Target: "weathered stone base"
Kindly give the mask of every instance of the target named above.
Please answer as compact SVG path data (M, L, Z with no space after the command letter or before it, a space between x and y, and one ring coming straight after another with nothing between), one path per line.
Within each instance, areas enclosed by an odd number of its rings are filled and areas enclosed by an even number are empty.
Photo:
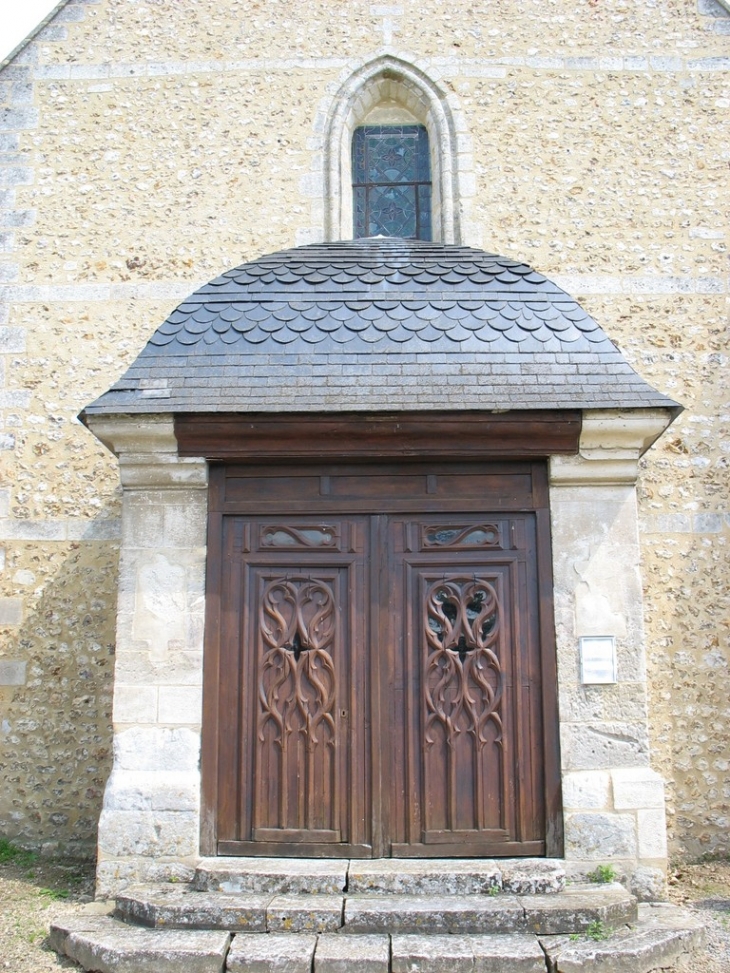
M667 968L690 969L691 953L703 943L704 932L701 923L684 910L672 906L656 907L641 905L638 920L597 941L587 936L539 936L525 933L449 935L431 934L333 934L240 932L232 937L225 931L143 929L118 922L111 917L83 914L51 927L51 943L56 950L77 962L83 969L97 973L180 973L267 973L502 973L509 968L510 973L651 973Z

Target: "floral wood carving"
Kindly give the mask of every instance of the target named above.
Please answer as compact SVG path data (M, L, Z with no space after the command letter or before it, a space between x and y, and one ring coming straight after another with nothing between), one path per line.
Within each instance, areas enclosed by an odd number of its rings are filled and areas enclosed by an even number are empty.
M307 526L278 525L263 527L261 531L261 547L314 548L324 547L331 548L336 547L336 528L328 525L316 526Z
M259 686L260 712L258 732L259 740L264 743L264 729L272 721L277 727L277 744L286 752L289 735L295 731L304 735L307 750L311 752L319 743L334 746L335 671L331 654L336 628L336 609L333 591L324 581L307 578L274 579L266 585L261 602L259 620L261 634L266 647L263 659Z
M504 676L497 652L500 624L500 606L496 591L488 581L475 578L452 577L432 584L426 594L425 632L428 648L425 664L425 686L426 702L425 740L428 747L436 741L433 732L435 724L442 724L449 747L454 746L461 733L471 734L480 750L489 740L485 733L490 720L496 730L496 744L502 745L502 722L499 710L503 687Z
M427 548L440 547L444 548L459 547L469 547L488 548L500 546L500 530L498 524L483 524L455 525L430 525L423 528L423 545Z

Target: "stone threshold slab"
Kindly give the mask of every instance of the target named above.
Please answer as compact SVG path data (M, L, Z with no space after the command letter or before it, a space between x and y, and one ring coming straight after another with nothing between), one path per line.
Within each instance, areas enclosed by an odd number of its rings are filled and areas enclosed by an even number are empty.
M458 895L487 894L495 890L516 894L553 894L565 889L565 869L561 859L406 859L350 860L348 871L348 893L355 894L377 892L398 894L454 894Z
M193 881L194 888L201 891L295 894L301 892L316 894L336 894L348 891L353 894L379 893L386 894L488 894L494 889L517 895L559 893L565 888L565 868L561 859L393 859L370 860L247 858L208 858L199 861Z
M198 863L192 884L196 891L219 891L237 893L261 893L284 894L308 893L317 894L340 894L346 889L348 860L323 860L279 858L207 858Z

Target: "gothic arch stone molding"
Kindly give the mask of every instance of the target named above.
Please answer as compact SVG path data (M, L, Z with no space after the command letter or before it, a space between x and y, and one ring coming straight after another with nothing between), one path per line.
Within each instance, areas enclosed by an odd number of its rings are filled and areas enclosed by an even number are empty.
M346 77L328 107L324 143L324 221L325 239L330 241L352 238L351 159L352 132L378 104L396 103L428 129L431 150L433 189L433 230L435 239L447 243L462 243L463 209L473 194L470 146L465 123L444 90L422 68L391 55L382 55L365 64Z

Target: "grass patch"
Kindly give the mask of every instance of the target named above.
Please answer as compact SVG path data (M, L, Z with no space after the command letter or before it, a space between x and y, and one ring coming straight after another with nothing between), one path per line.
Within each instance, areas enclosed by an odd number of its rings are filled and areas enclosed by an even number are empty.
M607 939L610 933L601 920L597 919L592 921L587 927L585 932L585 936L595 941L601 941Z
M610 865L599 865L591 872L587 873L587 876L590 881L599 884L607 884L615 881L616 877L616 872L614 866L609 864Z
M0 838L0 864L15 864L23 868L27 868L35 864L38 858L37 853L25 850L14 845L6 839Z
M37 892L40 897L49 901L61 901L69 898L69 891L66 889L58 889L42 888Z

